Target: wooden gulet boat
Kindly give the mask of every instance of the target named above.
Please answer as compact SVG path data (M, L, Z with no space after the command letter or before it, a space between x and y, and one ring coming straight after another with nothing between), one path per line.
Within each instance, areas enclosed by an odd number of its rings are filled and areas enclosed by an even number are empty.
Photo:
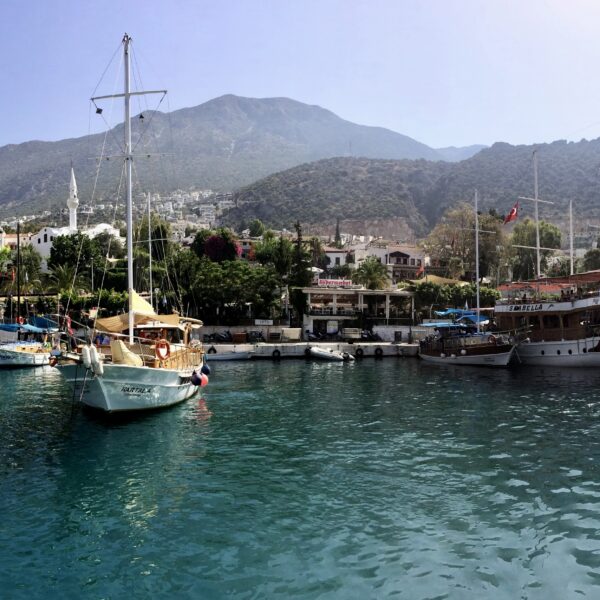
M87 340L77 352L67 352L57 360L56 366L72 386L83 404L106 412L133 411L162 408L184 401L196 393L198 386L206 384L208 380L204 363L204 350L200 342L192 343L189 337L191 322L176 315L157 315L152 306L135 292L133 284L132 166L133 160L131 136L130 101L132 95L167 92L130 92L130 38L126 33L123 42L125 81L123 94L93 98L93 102L106 98L124 98L126 189L129 310L126 314L96 321L97 330L107 333L108 339L99 349ZM144 326L160 330L163 337L155 339L133 335ZM167 339L168 334L183 329L183 339Z

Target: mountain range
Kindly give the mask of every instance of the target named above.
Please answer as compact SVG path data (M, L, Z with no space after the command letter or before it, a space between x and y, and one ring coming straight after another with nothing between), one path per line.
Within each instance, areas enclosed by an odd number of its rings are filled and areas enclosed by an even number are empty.
M274 226L289 227L296 220L333 233L338 218L348 233L381 234L381 220L387 221L386 232L393 221L396 230L386 235L400 240L423 236L442 217L445 210L461 202L472 203L475 189L480 192L479 210L492 210L505 215L518 201L521 218L534 215L533 202L518 198L534 196L532 151L537 150L539 166L539 198L553 204L540 204L540 218L553 222L566 231L568 227L568 203L573 199L576 228L586 227L589 221L600 222L600 139L590 141L568 142L562 140L547 144L513 146L505 143L497 143L458 163L420 160L388 160L344 157L317 161L274 174L241 189L234 196L236 206L225 216L230 224L239 226L256 217ZM352 227L343 221L352 220Z
M460 161L479 151L482 147L434 149L409 137L384 128L358 125L342 119L326 109L285 98L257 99L226 95L197 106L167 113L149 111L132 118L135 152L141 156L161 154L164 159L136 160L136 173L145 191L167 193L176 189L212 189L216 191L232 191L269 175L301 164L334 157L349 156L383 159L426 159L430 161ZM104 134L96 134L53 142L34 141L0 147L0 216L37 212L41 208L63 207L67 195L70 166L74 166L82 204L89 202L94 189L97 202L112 199L117 193L121 162L117 160L109 161L99 171L96 157L117 155L122 151L123 127L121 123Z

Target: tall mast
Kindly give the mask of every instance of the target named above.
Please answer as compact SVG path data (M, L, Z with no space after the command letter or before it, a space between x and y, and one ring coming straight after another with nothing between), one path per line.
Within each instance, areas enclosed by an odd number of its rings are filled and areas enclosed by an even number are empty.
M21 314L21 298L20 267L21 263L20 252L20 220L17 220L17 323Z
M534 181L534 194L536 234L536 263L537 267L536 271L537 275L537 279L540 279L541 275L540 241L538 206L538 171L537 150L534 150L533 155Z
M149 191L147 196L148 214L148 239L149 261L149 273L150 303L154 308L153 301L153 292L152 269L152 249L151 226L151 202L150 204L151 196Z
M573 202L570 198L569 205L569 226L570 230L569 234L570 240L570 275L574 275L574 251L573 228Z
M476 281L476 304L477 332L480 333L480 287L479 264L479 231L478 208L478 192L476 188L474 196L475 220L475 259Z
M130 65L129 44L131 39L126 33L123 38L124 52L124 70L125 74L124 89L124 114L126 177L126 211L127 233L128 291L129 342L133 344L134 332L133 293L133 220L132 197L132 169L133 157L131 153L131 132L130 109Z
M165 95L167 90L159 90L130 92L130 58L129 47L132 39L126 33L122 40L124 52L124 94L98 96L91 99L96 106L96 113L101 114L103 110L96 105L96 101L111 98L124 98L124 119L125 145L124 156L126 163L126 206L127 228L127 249L128 271L129 319L128 323L129 331L129 342L133 343L134 314L132 309L133 305L133 223L132 188L132 169L133 159L131 137L130 102L131 96L136 96L159 93Z

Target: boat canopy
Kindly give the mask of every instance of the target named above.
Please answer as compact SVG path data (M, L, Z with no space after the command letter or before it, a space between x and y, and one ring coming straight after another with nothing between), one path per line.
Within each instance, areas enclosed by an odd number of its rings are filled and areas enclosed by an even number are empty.
M433 311L438 316L456 316L475 315L475 311L471 310L459 309L454 308L450 308L442 311Z
M34 326L27 323L23 324L11 323L6 324L0 324L0 330L10 332L21 332L36 333L41 334L53 332L57 332L59 328L53 327L49 328L39 327Z
M134 318L134 327L139 328L145 326L156 328L170 328L179 327L181 321L186 321L187 319L182 317L177 313L160 315L156 313L151 305L133 290L132 303ZM97 319L96 324L96 329L100 331L111 333L121 333L129 329L129 313L124 313L115 316ZM198 320L193 320L198 324L203 324Z
M471 314L467 314L469 315L464 315L458 319L457 319L456 323L473 324L477 324L478 321L482 325L489 324L489 319L487 316Z

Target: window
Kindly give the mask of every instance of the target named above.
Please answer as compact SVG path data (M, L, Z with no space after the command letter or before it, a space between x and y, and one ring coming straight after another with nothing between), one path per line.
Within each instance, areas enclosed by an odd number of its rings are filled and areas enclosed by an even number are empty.
M38 238L37 243L40 244L41 242L41 238Z
M340 257L336 257L335 260L335 265L338 266L340 265Z
M48 237L46 233L44 235L44 243L47 243L48 239L47 241L47 237Z
M410 259L410 264L411 266L415 266L415 259L413 258Z

